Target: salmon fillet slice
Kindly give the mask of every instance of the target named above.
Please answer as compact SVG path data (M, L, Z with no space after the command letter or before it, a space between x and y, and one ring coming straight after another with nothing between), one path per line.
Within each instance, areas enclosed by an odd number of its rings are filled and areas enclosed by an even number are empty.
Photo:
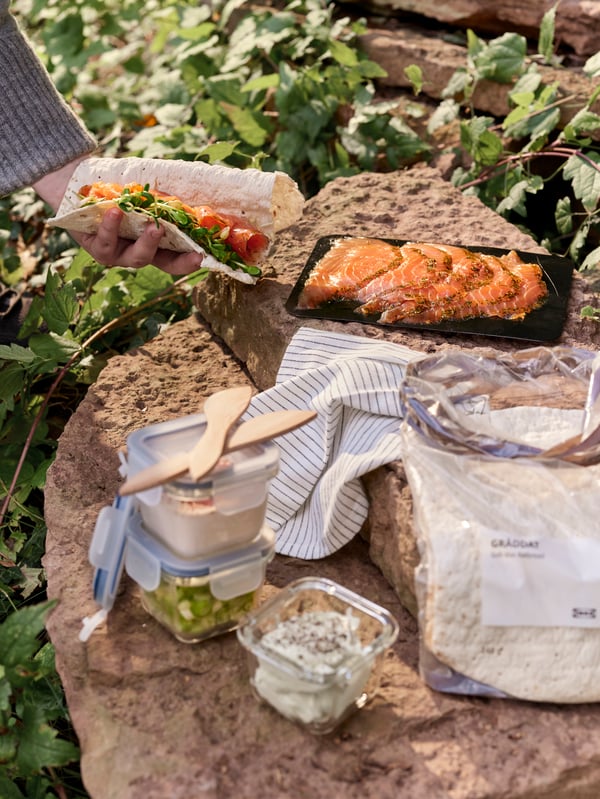
M353 298L359 288L377 275L394 267L402 256L398 247L382 240L363 237L340 238L315 266L312 270L304 286L298 302L298 308L307 309L315 308L325 303L335 300Z
M314 267L306 281L297 308L312 309L327 303L342 300L361 303L355 310L363 316L373 316L384 325L404 321L422 324L491 316L522 320L527 313L541 305L548 293L541 268L536 263L525 263L515 251L499 256L478 252L459 246L431 242L411 241L398 246L384 240L365 237L339 238Z
M443 261L446 269L437 273L437 281L432 273L431 282L424 282L419 285L401 285L373 297L356 310L360 313L366 315L383 312L399 305L405 308L415 307L421 309L430 303L450 302L468 290L488 283L493 278L493 268L479 255L465 251L460 248L449 248L442 250L441 245L438 250L451 262ZM422 250L427 245L418 244ZM453 261L454 256L457 260Z
M434 245L424 244L405 244L400 247L401 259L397 265L372 279L356 291L355 298L361 302L366 303L385 296L390 292L417 286L422 286L437 282L449 274L452 268L452 257Z
M413 323L428 324L451 320L463 320L472 318L497 317L516 320L524 318L526 314L541 304L549 292L543 278L541 268L536 264L522 262L516 253L512 252L505 256L482 256L493 269L495 275L488 283L459 295L452 300L439 302L427 301L407 316L406 311L411 309L401 304L390 308L382 314L379 321L384 324L392 324L399 321L409 321Z

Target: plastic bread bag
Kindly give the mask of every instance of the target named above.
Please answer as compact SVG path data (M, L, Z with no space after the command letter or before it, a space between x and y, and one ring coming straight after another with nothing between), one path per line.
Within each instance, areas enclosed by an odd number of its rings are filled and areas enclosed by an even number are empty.
M457 352L442 353L409 364L401 393L404 416L401 429L404 467L413 498L414 528L421 559L415 577L419 616L421 677L433 689L453 693L518 698L532 701L573 703L600 701L600 356L584 350L538 347L511 354L476 355Z

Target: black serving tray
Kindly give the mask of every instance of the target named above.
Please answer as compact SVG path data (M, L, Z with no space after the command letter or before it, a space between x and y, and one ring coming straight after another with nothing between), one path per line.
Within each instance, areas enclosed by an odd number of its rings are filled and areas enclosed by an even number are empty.
M570 260L563 257L508 249L471 245L457 245L473 252L496 255L504 255L513 250L525 261L538 263L543 271L543 277L548 289L548 295L541 307L530 312L521 320L513 320L496 317L476 318L465 320L449 320L437 323L412 323L402 320L390 325L380 323L377 315L371 317L356 313L359 302L339 301L328 302L315 309L299 309L297 305L305 283L316 265L338 239L352 237L345 235L330 235L318 239L308 260L286 303L286 310L294 316L306 318L316 318L374 325L387 329L399 328L457 334L479 335L520 339L536 342L554 341L560 337L566 321L568 301L573 277L574 265ZM405 240L383 238L385 242L399 246L409 242Z

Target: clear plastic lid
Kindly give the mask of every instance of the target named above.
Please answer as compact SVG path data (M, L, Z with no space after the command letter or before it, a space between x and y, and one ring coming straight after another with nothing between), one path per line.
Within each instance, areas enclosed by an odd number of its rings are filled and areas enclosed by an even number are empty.
M174 577L206 577L210 581L212 593L218 598L227 599L255 589L262 581L265 565L273 557L275 537L272 529L265 525L254 540L236 549L190 560L179 557L145 531L139 514L132 514L127 523L127 545L125 555L125 568L130 577L147 591L155 590L160 582L161 574L166 573Z
M182 476L162 487L167 493L190 498L203 498L247 482L254 483L258 480L268 481L277 473L279 462L279 449L273 441L267 441L225 454L214 469L204 478L197 482L188 475ZM204 433L206 423L204 414L195 414L166 422L145 427L134 432L127 438L128 462L128 475L132 476L145 468L183 451L191 450Z

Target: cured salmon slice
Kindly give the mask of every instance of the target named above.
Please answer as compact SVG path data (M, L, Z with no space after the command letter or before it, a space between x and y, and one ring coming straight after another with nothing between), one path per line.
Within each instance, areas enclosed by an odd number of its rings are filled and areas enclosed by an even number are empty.
M444 256L444 260L439 260L437 266L443 265L443 270L431 275L430 282L424 281L419 285L399 286L375 296L356 310L364 316L383 312L397 306L404 308L412 308L416 303L410 304L409 300L419 300L416 304L421 310L432 303L449 303L470 289L487 284L493 277L493 269L480 255L467 252L461 248L436 246L437 250ZM425 247L433 247L433 245L418 244L419 252L426 252Z
M430 242L412 241L397 245L383 240L363 237L340 238L315 266L306 282L298 304L299 308L316 308L326 303L339 300L356 301L355 312L385 324L407 321L422 324L493 316L519 320L543 302L548 293L541 268L536 263L526 263L513 251L500 256L475 251L458 246Z
M364 303L383 297L390 292L416 286L428 285L439 281L449 274L452 268L452 257L435 246L426 244L407 244L400 247L401 259L397 265L370 280L355 293L355 298Z
M207 205L193 206L185 203L177 196L154 189L150 191L138 183L129 183L122 185L110 182L99 181L82 186L79 191L80 196L92 202L106 200L114 200L141 193L145 193L148 197L167 205L175 212L181 212L186 215L183 224L192 224L212 233L216 232L216 237L226 243L246 264L253 265L259 262L269 246L269 238L259 230L250 226L241 218L231 215L219 213ZM149 210L153 211L153 206L149 205Z
M449 302L430 302L406 315L407 307L400 304L385 311L378 320L383 324L392 324L402 320L422 324L430 324L450 320L462 320L474 318L497 317L515 320L524 318L526 314L539 307L547 295L548 290L543 278L541 268L536 264L522 262L516 253L512 252L505 256L484 256L494 269L494 277L485 285L459 295Z
M218 213L208 206L197 206L192 209L193 216L198 220L199 225L210 230L216 227L220 230L220 234L223 239L242 259L246 264L256 264L270 243L267 236L260 231L251 227L243 220L232 215Z
M401 260L401 253L398 247L382 240L363 237L339 239L315 266L304 286L298 302L298 308L311 309L333 300L353 298L360 287L381 273L393 268Z

